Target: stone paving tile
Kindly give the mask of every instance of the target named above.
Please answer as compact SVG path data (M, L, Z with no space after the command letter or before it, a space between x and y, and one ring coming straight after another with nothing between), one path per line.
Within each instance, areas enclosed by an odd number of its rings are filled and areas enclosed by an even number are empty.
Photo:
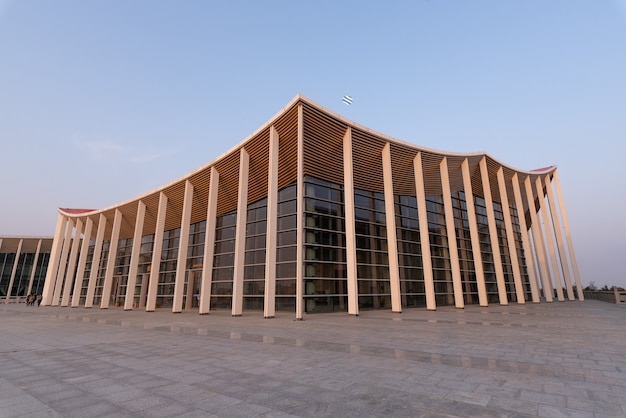
M148 393L144 393L142 396L126 401L119 402L118 405L131 411L138 412L144 411L144 410L156 407L162 407L168 405L171 401L171 399L164 397Z
M173 418L216 418L219 416L211 414L210 414L205 411L197 409L193 409L189 411L179 415L173 416Z
M448 393L445 398L449 400L457 401L470 404L483 406L487 406L491 398L491 396L474 392L466 392L454 390Z
M596 418L594 414L589 412L580 411L559 407L548 405L539 405L538 416L545 418Z
M294 321L291 315L279 312L274 320L264 320L257 312L247 312L238 319L221 310L204 317L187 311L175 316L165 309L152 312L49 307L34 309L12 304L0 306L3 332L0 336L0 416L109 416L113 417L276 416L391 416L562 417L626 417L626 359L623 354L623 343L626 338L626 307L594 301L481 307L469 306L462 310L444 307L433 312L415 308L396 315L386 311L364 311L357 318L341 314L308 315L304 321Z
M240 399L231 397L226 395L216 393L211 396L205 398L199 401L193 403L194 407L211 413L216 413L220 411L235 405L241 404L242 402Z
M141 411L142 415L154 418L165 417L163 418L178 416L189 413L195 410L193 407L187 406L179 402L178 402L163 406L157 406L150 408L145 409Z
M539 404L535 402L531 402L524 400L513 398L498 396L492 396L488 404L488 406L500 408L502 409L520 412L525 414L534 415L538 414L538 408Z
M68 418L94 418L106 416L117 416L130 414L130 412L111 403L104 401L102 401L78 408L70 408L72 409L65 408L62 412L63 415Z
M35 398L26 394L9 397L0 399L0 406L1 416L10 416L24 414L37 413L47 409L46 404L39 401Z

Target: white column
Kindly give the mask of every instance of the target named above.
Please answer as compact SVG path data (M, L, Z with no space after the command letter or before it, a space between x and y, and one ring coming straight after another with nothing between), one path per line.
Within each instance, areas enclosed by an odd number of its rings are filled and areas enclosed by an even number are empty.
M500 197L503 214L508 252L511 260L511 266L515 287L516 297L518 304L525 304L525 296L521 278L521 275L519 263L515 242L515 237L513 230L512 221L503 170L502 166L499 166L497 173L497 178Z
M93 225L93 222L91 218L87 218L85 226L78 264L72 297L71 304L72 307L78 307L80 303L80 295L84 278L86 263L87 260Z
M572 301L575 299L571 282L568 265L565 247L564 245L559 221L552 186L550 179L550 173L544 177L544 182L547 193L554 235L556 239L558 253L566 287L568 300Z
M383 148L382 155L384 189L387 237L389 265L392 312L401 313L402 311L400 292L400 282L398 252L398 242L397 237L393 183L390 143L388 141Z
M267 216L266 228L266 249L265 272L264 307L264 318L273 318L275 314L276 276L277 233L278 195L278 172L279 150L279 136L274 126L270 126L269 151L268 178Z
M101 213L99 217L94 250L91 267L85 303L85 308L89 308L93 307L93 303L96 283L100 265L105 232L107 221L105 215Z
M190 181L186 179L185 186L185 192L182 213L177 263L172 312L177 313L182 312L185 280L187 261L190 226L191 212L193 201L193 194L194 188Z
M48 267L46 272L46 276L42 293L42 298L41 305L46 306L51 305L52 301L56 278L59 267L61 250L63 245L63 241L65 229L67 226L67 220L60 212L58 215L56 228L50 255Z
M247 201L249 173L249 155L245 149L241 147L240 154L240 163L238 193L237 219L235 245L233 284L232 307L232 316L241 316L243 308L243 287L245 255L246 226L247 220Z
M416 197L418 213L418 217L420 236L420 240L426 300L426 305L428 310L436 310L436 302L434 288L432 265L429 236L428 220L427 215L425 191L421 153L418 152L413 161L416 191Z
M122 218L122 214L120 210L116 208L115 212L109 248L109 253L105 273L105 278L103 284L102 294L100 306L101 309L105 309L110 306L113 278L117 256L117 252L119 244L119 238Z
M37 265L40 253L42 242L41 238L40 240L39 238L38 242L35 255L33 262L33 266L29 280L28 290L27 291L27 295L31 293L35 274L37 269ZM1 246L2 241L0 238L0 248Z
M543 222L545 238L547 244L550 261L552 268L552 275L549 275L551 284L553 284L556 291L558 301L564 301L562 285L560 277L559 268L556 256L552 235L550 229L548 214L545 203L545 197L543 193L543 187L540 176L535 177L535 184L538 197L540 204L540 210ZM549 273L550 271L548 265L545 265ZM551 277L554 277L554 282L552 283Z
M531 227L533 236L534 246L537 258L538 266L541 279L544 296L547 302L553 302L553 290L550 281L550 277L547 264L547 260L541 230L539 223L530 177L528 175L524 181L531 220Z
M208 314L210 309L211 290L216 227L216 215L218 194L219 182L219 174L215 167L211 167L209 190L208 199L205 238L202 277L202 283L200 293L199 310L199 314Z
M528 228L526 223L524 209L520 187L519 181L517 173L515 173L512 178L511 182L513 187L517 216L519 224L522 241L522 247L524 254L531 291L531 296L533 303L539 303L540 300L537 285L537 279L535 275L535 270L533 256L528 233ZM531 210L529 203L529 211Z
M20 239L16 252L15 259L13 264L12 271L9 282L6 295L5 302L6 303L8 303L11 296L12 289L17 269L17 267L19 263L19 259L21 254L21 250L23 243L23 239Z
M300 103L298 106L298 138L297 161L297 229L296 248L297 246L296 265L296 320L303 320L304 312L304 242L303 238L304 232L304 174L304 149L303 144L304 140L303 127L303 108Z
M465 158L461 166L468 219L474 266L477 284L479 302L479 306L485 307L488 306L488 300L486 288L482 255L475 208L475 204L472 189L468 158Z
M570 261L573 269L577 291L577 296L580 301L584 300L583 290L575 255L574 249L569 226L567 219L560 186L556 170L553 174L553 180L554 182L562 220L570 257Z
M146 311L150 312L156 310L156 303L159 280L160 273L161 255L162 250L165 224L167 213L168 198L162 191L160 194L156 226L155 227L155 232L149 280L148 289L148 293L146 303Z
M463 290L461 281L459 260L452 204L447 159L445 156L440 163L440 170L444 207L447 236L449 250L455 305L456 308L464 308Z
M488 222L488 227L492 252L493 257L500 304L503 305L508 305L508 301L505 282L499 243L497 232L497 228L493 206L493 202L489 178L489 174L486 161L486 157L483 157L480 162L481 179L482 183Z
M83 223L81 219L77 219L76 222L75 230L71 248L69 262L66 275L65 284L61 301L61 306L66 307L69 305L70 297L71 292L74 288L73 284L75 279L74 275L78 254L78 250L80 242L80 237L82 233Z
M348 315L359 315L358 296L358 283L357 272L356 249L355 214L354 191L354 181L351 128L349 126L343 138L344 199L345 214L346 250L347 272L348 308Z
M128 276L126 292L124 304L124 310L129 310L133 309L135 291L139 260L141 252L142 236L145 217L146 207L145 203L142 200L138 201L137 214L135 221L135 225L131 253L131 257Z
M68 255L72 240L73 222L68 219L68 223L62 249L60 262L55 286L53 295L52 306L56 306L60 304L60 300L62 288L66 285L67 278L68 274L66 274L67 267L68 261Z

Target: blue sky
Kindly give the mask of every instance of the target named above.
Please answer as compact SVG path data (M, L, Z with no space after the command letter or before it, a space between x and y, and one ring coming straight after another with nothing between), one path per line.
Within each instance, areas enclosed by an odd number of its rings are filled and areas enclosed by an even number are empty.
M0 176L1 180L0 235L53 235L58 207L102 208L135 197L192 171L240 142L300 93L362 125L394 137L426 147L455 152L484 151L505 164L527 170L557 164L583 284L626 286L626 276L619 260L626 254L626 186L626 0L503 0L327 1L74 1L0 0ZM340 100L346 93L355 98L350 107Z

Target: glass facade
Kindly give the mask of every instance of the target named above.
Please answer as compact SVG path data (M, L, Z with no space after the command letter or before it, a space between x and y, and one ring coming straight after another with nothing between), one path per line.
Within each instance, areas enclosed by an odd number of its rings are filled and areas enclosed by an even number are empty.
M125 301L128 279L133 240L131 237L127 239L120 239L118 245L115 262L111 294L110 306L123 306Z
M93 305L100 305L101 303L103 286L105 278L107 264L109 255L110 241L104 241L102 247L101 255L100 260L98 267L95 285L94 292ZM94 266L91 267L94 268Z
M93 262L93 258L95 247L95 240L90 240L86 260L84 274L82 280L82 284L80 290L80 297L79 304L85 304L88 289L89 279L91 273Z
M532 295L530 283L530 279L528 273L525 254L523 248L523 241L521 229L520 227L517 209L514 205L510 207L511 220L515 244L523 289L523 293L525 297L525 300L532 300Z
M156 303L158 307L167 307L171 308L173 304L174 289L178 256L178 251L180 236L180 228L175 229L164 232L160 261L160 266L158 279Z
M513 275L513 271L511 263L511 258L509 254L508 243L504 222L504 217L501 204L497 202L493 202L493 207L496 224L496 229L499 248L498 250L500 254L506 293L508 302L517 302L517 296L515 290L515 285Z
M486 290L488 303L495 303L499 302L498 286L497 286L495 266L489 232L487 212L484 198L478 196L474 196L475 202L475 207L480 245L480 249L483 265Z
M49 249L41 250L38 254L34 248L40 240L33 238L24 238L22 242L29 240L32 244L33 249L24 250L26 243L19 253L17 251L19 238L14 245L2 247L2 239L0 239L0 297L6 298L8 294L11 299L15 299L24 300L29 292L35 295L42 295L50 254ZM50 245L52 241L51 237L41 241L45 241Z
M411 307L422 307L426 306L426 301L423 268L421 241L418 214L417 199L413 196L394 196L396 221L397 237L401 300L402 306Z
M203 263L205 235L206 235L206 220L192 224L190 228L187 256L186 272L185 277L183 306L187 309L197 308L199 305L199 300Z
M234 262L237 212L233 211L216 218L216 224L214 254L213 274L211 284L211 309L231 309L232 305L233 280L234 272Z
M0 296L5 297L9 294L9 286L14 264L15 264L16 253L5 253L0 255Z
M347 312L348 300L344 185L305 175L303 186L303 285L304 313ZM390 268L384 194L356 188L354 194L357 301L359 309L391 309ZM426 307L426 298L417 197L409 195L394 195L401 307ZM297 248L297 187L294 183L278 191L276 246L276 281L275 310L280 311L294 311L296 306ZM267 232L267 197L247 205L243 281L243 309L251 312L264 310ZM450 253L443 199L442 195L430 195L425 198L435 300L437 306L455 304ZM237 214L236 210L217 217L216 222L210 305L211 309L232 309ZM465 194L462 190L452 193L453 218L464 304L478 304L478 290ZM201 289L206 220L190 225L185 271L183 302L184 309L198 308ZM159 263L156 308L172 308L173 302L181 228L164 231ZM475 196L475 209L488 303L500 302L484 197ZM132 237L119 240L115 257L110 306L119 307L125 304L133 241ZM155 234L142 236L132 304L133 308L146 308ZM517 296L502 207L500 203L493 202L497 235L508 301L517 302ZM38 271L33 289L40 290L50 254L46 253L39 258L37 266L33 266L34 254L20 254L10 294L24 296L33 267ZM516 253L520 266L525 300L531 298L530 282L523 251L522 236L515 206L510 206ZM101 303L110 243L104 240L94 287L94 306ZM96 241L90 239L80 290L80 303L85 304ZM5 295L16 254L0 254L0 290ZM68 255L64 268L70 264Z
M376 193L363 190L355 189L354 193L355 211L355 234L357 267L358 303L360 309L383 308L391 308L391 296L388 249L384 195L380 193Z
M33 284L31 288L31 293L37 295L42 294L47 270L50 257L49 251L44 253L40 253L38 258L35 272L35 276L33 278Z
M345 224L343 188L339 185L312 177L306 176L304 180L304 227L305 240L304 251L305 255L304 276L304 305L306 313L347 311L347 278Z
M297 249L297 187L295 183L281 189L278 193L277 228L276 278L276 288L275 309L278 311L295 311L296 299Z
M426 206L429 232L429 236L435 299L437 305L454 305L454 295L450 257L450 252L449 248L443 200L442 196L426 196Z
M458 252L461 278L464 300L464 304L479 304L478 291L471 239L466 199L463 190L452 194L452 201Z
M245 254L244 265L243 310L262 310L264 305L265 275L267 216L267 199L264 198L248 206L247 212Z

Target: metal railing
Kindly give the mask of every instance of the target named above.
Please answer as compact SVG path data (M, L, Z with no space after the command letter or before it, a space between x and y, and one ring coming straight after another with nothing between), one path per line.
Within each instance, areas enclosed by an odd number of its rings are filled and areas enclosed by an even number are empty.
M584 297L587 299L593 299L618 304L622 303L626 303L626 291L622 290L618 290L615 286L612 290L583 290Z

